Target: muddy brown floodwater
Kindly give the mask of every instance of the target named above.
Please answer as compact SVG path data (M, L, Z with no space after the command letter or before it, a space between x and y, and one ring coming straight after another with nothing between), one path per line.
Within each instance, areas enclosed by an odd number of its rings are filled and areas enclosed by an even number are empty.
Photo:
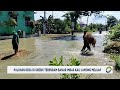
M110 65L114 66L114 61L110 60L109 56L103 53L102 52L103 48L102 44L103 44L104 37L106 33L107 32L103 32L102 34L95 33L93 34L97 40L96 48L92 48L92 52L95 54L91 56L82 56L80 53L81 47L82 49L83 42L82 38L82 34L78 33L75 34L75 37L71 37L69 34L65 35L66 34L58 35L59 34L53 35L54 34L39 37L25 38L21 38L19 47L20 46L18 55L11 55L14 53L12 49L11 40L12 39L6 40L1 40L0 43L0 79L59 79L61 75L57 74L7 74L7 66L47 66L49 65L49 61L54 59L52 58L56 57L58 58L61 56L65 57L64 58L64 64L68 63L69 62L69 58L74 57L75 57L79 60L81 60L81 66L99 66ZM119 78L120 78L120 77L119 73L114 70L113 74L109 75L101 74L90 74L92 75L85 74L81 74L81 79L89 78L90 79L106 79L113 78L111 79Z

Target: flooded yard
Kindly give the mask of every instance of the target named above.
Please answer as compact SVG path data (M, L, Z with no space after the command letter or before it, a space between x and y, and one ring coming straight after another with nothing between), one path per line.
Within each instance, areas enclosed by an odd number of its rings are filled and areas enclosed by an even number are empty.
M52 34L44 36L39 37L25 38L20 38L20 41L19 50L27 51L19 57L11 57L4 60L0 60L0 78L3 79L59 79L60 75L58 74L53 74L55 75L49 74L22 74L18 75L14 74L7 74L7 66L47 66L49 65L49 61L54 59L52 58L56 57L58 58L61 56L65 57L63 62L66 64L71 57L75 57L79 60L81 60L81 66L99 66L110 65L114 66L114 62L111 60L107 54L102 53L102 51L104 47L102 46L105 34L107 33L105 32L104 32L101 34L95 33L93 34L97 41L96 47L94 48L92 48L92 52L95 54L91 56L83 56L80 54L80 50L81 50L83 45L83 41L82 34L78 33L75 34L75 37L72 37L68 34L64 34L60 35L56 34ZM2 59L2 58L13 54L14 53L12 49L11 39L7 40L0 40L0 59ZM92 74L89 78L94 79L120 78L120 74L115 71L112 73L114 74L108 75ZM81 77L83 79L89 76L89 75L82 74ZM28 52L30 52L27 54L25 53Z

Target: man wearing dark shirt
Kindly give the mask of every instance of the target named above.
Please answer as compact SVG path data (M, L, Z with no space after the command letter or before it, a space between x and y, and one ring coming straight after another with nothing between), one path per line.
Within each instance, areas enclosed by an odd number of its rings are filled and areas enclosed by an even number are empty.
M86 48L86 46L89 50L90 52L91 50L89 43L89 42L86 41L85 36L87 32L88 31L84 31L83 39L84 41L84 45L81 51L84 51Z
M15 55L18 51L19 41L19 35L18 35L20 32L19 30L17 35L17 33L18 32L14 32L12 40L13 50L15 51Z

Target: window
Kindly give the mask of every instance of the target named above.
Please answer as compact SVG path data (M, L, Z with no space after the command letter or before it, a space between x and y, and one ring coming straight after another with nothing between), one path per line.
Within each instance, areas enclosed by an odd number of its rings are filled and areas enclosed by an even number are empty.
M29 26L30 17L25 17L25 25L28 26Z

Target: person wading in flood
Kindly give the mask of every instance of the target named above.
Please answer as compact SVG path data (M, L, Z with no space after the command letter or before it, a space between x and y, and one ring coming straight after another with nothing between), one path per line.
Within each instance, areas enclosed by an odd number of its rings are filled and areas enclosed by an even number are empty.
M91 50L89 43L86 41L85 36L87 32L88 31L84 31L83 39L84 41L84 45L81 51L84 51L86 48L86 46L89 50L90 52Z
M13 33L12 43L13 49L16 55L18 51L19 41L19 35L21 31L19 29L18 32L13 32L14 34Z
M83 39L84 41L84 45L81 51L84 51L86 48L87 46L87 50L85 52L88 50L91 51L91 49L90 45L92 44L92 45L95 49L96 40L92 35L91 33L84 31Z

